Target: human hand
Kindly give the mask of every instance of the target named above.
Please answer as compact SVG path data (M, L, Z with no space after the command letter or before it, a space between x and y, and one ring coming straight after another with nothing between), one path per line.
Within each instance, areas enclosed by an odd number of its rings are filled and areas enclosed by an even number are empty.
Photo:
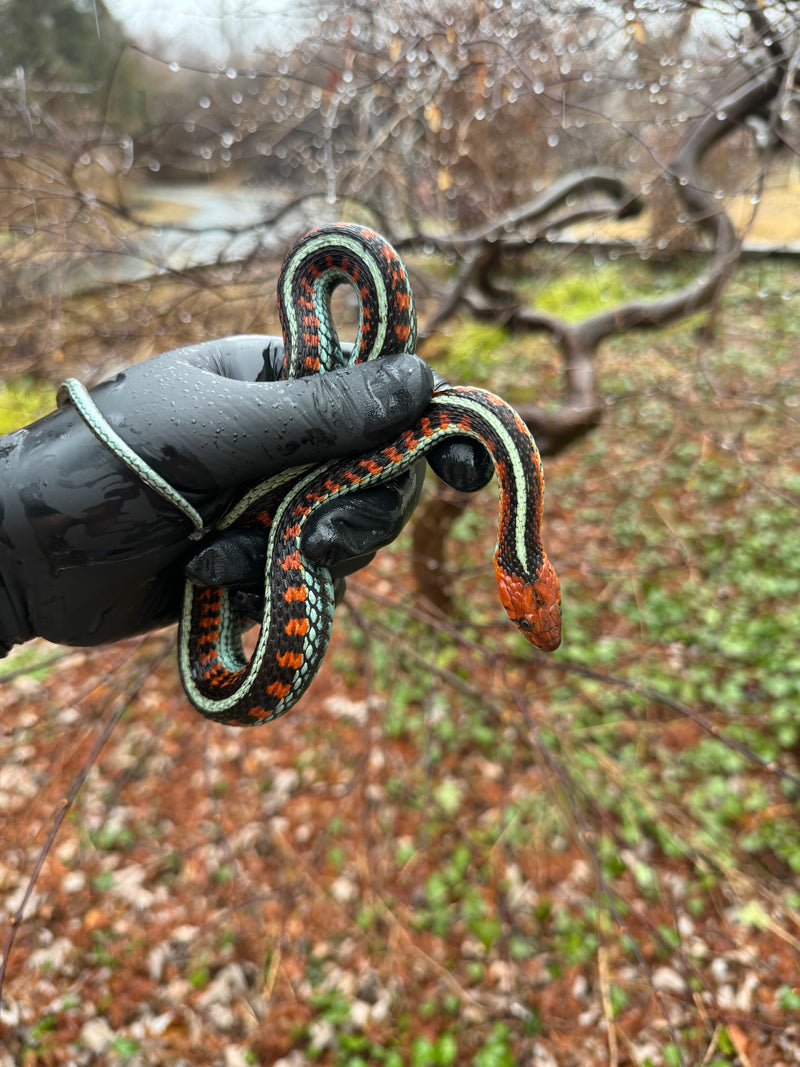
M107 422L146 462L192 504L208 528L225 512L237 491L289 467L357 454L391 439L423 411L434 387L430 369L415 356L403 355L292 381L270 380L283 357L280 339L256 335L221 339L168 352L131 367L92 390L92 398ZM186 518L136 477L91 433L71 404L0 440L0 645L7 647L37 635L65 644L89 645L118 639L175 621L179 611L186 563L199 552ZM360 509L356 498L322 509L307 534L304 551L342 571L397 535L416 504L422 480L421 466L389 485L369 491ZM220 580L208 558L204 564L210 582ZM234 564L229 585L242 581Z
M343 594L345 576L366 565L380 548L394 540L409 519L419 499L423 484L425 465L422 461L389 483L345 496L319 509L308 521L303 539L303 552L309 559L328 568L332 574L337 603ZM234 601L239 612L259 622L263 608L263 579L266 561L266 545L262 531L239 528L230 528L210 537L186 565L187 576L199 585L235 588ZM487 451L468 438L451 437L429 453L427 459L435 473L450 486L465 492L474 492L484 487L493 476L493 465ZM263 351L263 366L258 376L258 381L278 381L283 371L284 349L281 339L272 338ZM434 370L433 379L435 392L448 383ZM349 360L352 345L342 344L343 354Z

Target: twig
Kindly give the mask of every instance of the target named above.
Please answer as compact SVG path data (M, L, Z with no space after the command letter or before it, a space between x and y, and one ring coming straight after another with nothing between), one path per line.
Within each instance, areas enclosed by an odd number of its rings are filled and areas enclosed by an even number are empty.
M374 893L374 898L386 920L408 945L412 952L424 961L444 982L459 999L462 1003L475 1006L480 1004L476 997L461 985L450 971L437 961L419 945L412 938L393 910L385 902L379 894ZM297 864L315 893L324 898L327 904L333 905L352 922L352 918L345 907L327 890L319 882L312 866L305 861L285 835L274 828L273 837L280 850ZM399 904L395 902L394 907L399 908Z
M604 945L599 945L597 950L598 968L598 974L603 1012L606 1023L609 1053L609 1067L617 1067L619 1055L615 1021L613 1007L610 994L610 983L607 950Z
M409 615L427 624L443 627L456 642L485 659L496 663L498 658L507 664L542 667L568 674L574 674L610 687L620 689L664 707L689 720L724 745L758 766L764 771L779 778L800 791L800 777L782 768L774 761L765 760L745 744L730 736L709 720L705 715L666 693L633 680L595 670L582 664L559 657L555 659L543 653L527 650L524 656L493 647L489 649L482 643L468 637L453 623L426 613L406 604L405 609ZM397 607L397 601L361 587L359 594L380 604ZM461 689L469 684L453 674L446 681ZM410 648L408 652L423 661L426 657ZM346 600L348 610L353 606ZM450 673L442 671L443 677ZM374 622L369 624L374 630Z
M74 655L74 650L62 651L46 656L39 660L29 663L24 666L7 671L0 670L0 686L7 682L19 677L41 670L48 668Z
M2 989L10 955L19 929L39 875L66 815L115 727L152 673L168 652L172 645L172 637L160 643L158 651L144 663L138 677L131 686L129 679L115 687L118 693L124 690L114 709L98 735L86 760L76 776L68 793L60 801L48 834L41 848L21 901L16 911L9 921L9 928L0 965L0 1004L2 1004Z

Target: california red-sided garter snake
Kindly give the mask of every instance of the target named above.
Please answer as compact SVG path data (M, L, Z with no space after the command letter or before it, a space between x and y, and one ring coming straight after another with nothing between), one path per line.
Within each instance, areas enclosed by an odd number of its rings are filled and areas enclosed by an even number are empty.
M481 441L493 460L500 487L499 529L494 561L500 598L509 616L530 643L549 651L559 647L561 623L559 582L539 539L544 484L538 450L524 422L503 400L481 389L446 385L437 390L423 416L394 441L366 455L307 468L294 468L249 490L217 525L220 530L236 526L262 527L268 540L264 608L260 632L249 660L242 649L243 620L232 607L228 589L187 584L179 633L179 662L182 681L191 703L206 717L226 724L251 725L269 721L287 712L304 694L325 656L333 621L334 597L330 573L304 557L301 546L304 525L315 509L337 497L388 481L449 435L467 436ZM360 301L360 327L350 362L360 362L392 353L413 352L416 340L416 314L406 272L395 250L375 232L361 227L344 224L323 227L308 233L287 256L280 275L278 296L285 348L284 379L332 370L345 361L330 317L331 291L342 282L350 282Z

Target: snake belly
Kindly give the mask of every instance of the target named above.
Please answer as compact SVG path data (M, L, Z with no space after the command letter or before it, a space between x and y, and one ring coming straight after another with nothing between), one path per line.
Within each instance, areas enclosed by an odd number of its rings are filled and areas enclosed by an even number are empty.
M393 441L360 457L289 470L250 489L218 523L218 530L239 526L262 529L267 543L263 614L258 637L249 658L242 649L242 631L247 622L234 610L229 589L186 584L179 634L179 668L187 697L201 714L218 722L242 726L268 722L284 714L304 695L325 656L333 624L334 598L330 572L303 556L301 545L305 524L315 509L342 496L391 480L450 435L478 440L492 457L499 484L499 520L494 562L499 595L507 614L530 643L549 651L559 646L561 621L559 582L542 546L540 534L544 482L538 450L525 422L503 400L480 388L448 386L438 389L421 418ZM341 224L313 230L286 256L279 281L278 298L285 347L284 378L322 373L345 364L330 313L331 293L342 281L351 284L359 297L359 327L350 363L415 349L416 319L410 286L399 256L381 236L363 227Z

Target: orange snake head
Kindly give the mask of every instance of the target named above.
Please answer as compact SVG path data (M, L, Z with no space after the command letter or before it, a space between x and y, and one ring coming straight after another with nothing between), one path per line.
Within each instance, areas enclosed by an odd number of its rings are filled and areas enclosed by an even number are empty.
M543 556L542 564L533 582L529 582L496 566L496 573L500 598L509 617L530 643L544 651L553 651L559 647L561 639L561 602L559 581L555 571L547 557Z

